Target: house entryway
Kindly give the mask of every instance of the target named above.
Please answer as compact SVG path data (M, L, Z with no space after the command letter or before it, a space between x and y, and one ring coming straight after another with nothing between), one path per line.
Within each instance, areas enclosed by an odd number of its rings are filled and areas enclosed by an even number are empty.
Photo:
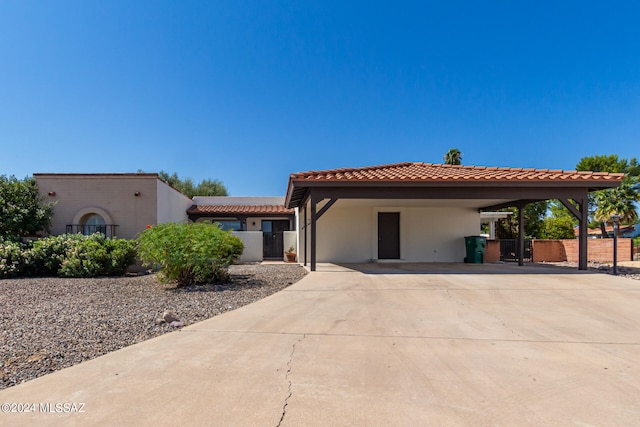
M290 231L290 220L262 220L263 244L263 259L282 259L284 255L284 231Z
M400 259L400 212L378 212L378 259Z

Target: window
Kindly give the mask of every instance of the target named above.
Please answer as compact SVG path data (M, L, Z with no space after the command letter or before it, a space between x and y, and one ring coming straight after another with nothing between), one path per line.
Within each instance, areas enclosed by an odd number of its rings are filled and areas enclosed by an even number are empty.
M101 233L106 235L106 225L105 221L103 217L99 215L94 213L95 214L90 214L84 217L82 224L82 234L87 235L93 234L97 232Z
M219 226L222 230L227 231L233 230L236 231L241 231L242 229L242 225L240 221L236 220L224 220L220 221L215 221Z

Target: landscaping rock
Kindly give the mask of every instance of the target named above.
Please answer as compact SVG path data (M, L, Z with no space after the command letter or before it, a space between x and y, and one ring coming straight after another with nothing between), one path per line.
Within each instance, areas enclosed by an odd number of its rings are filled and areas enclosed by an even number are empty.
M170 324L173 322L179 322L180 320L174 313L169 311L165 311L163 314L162 318L165 322Z

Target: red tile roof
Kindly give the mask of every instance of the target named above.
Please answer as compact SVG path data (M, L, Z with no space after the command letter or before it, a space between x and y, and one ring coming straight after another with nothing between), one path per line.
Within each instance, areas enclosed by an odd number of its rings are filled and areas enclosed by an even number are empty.
M620 182L625 174L617 173L595 172L583 172L559 170L473 166L464 166L436 164L417 162L401 163L368 167L302 172L291 174L290 178L291 182L410 182L552 182L576 182L587 181L610 182Z
M294 213L294 209L288 209L283 205L241 205L227 204L225 205L192 205L187 211L188 214L205 214L209 215L224 214L233 214L244 215L248 214L259 215L271 215L275 214L290 215Z

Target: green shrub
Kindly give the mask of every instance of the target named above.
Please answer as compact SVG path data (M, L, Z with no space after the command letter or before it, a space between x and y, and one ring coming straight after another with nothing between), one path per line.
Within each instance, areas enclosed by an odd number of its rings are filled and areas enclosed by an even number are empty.
M127 267L135 262L136 253L135 248L135 242L122 239L108 239L102 234L96 233L89 236L75 235L67 240L67 252L58 271L58 275L62 277L94 277L100 275L123 275Z
M77 234L70 234L51 236L34 241L30 246L11 242L0 243L0 278L24 275L29 276L93 277L100 275L118 276L124 274L128 266L134 264L136 259L136 242L123 239L108 239L99 233L88 236Z
M104 274L114 276L124 275L128 267L136 262L137 255L136 242L135 240L118 239L112 238L114 239L104 239L103 246L108 256L104 266Z
M138 239L138 252L140 258L146 266L158 266L162 280L176 282L180 285L186 285L219 281L226 277L227 267L241 255L243 250L243 243L239 238L220 229L217 225L208 223L192 223L188 224L166 223L147 228Z
M24 250L21 244L16 242L0 238L0 278L7 278L16 277L22 275L24 271L25 265Z
M575 239L576 237L574 230L574 226L573 219L567 216L565 217L545 217L543 225L543 229L541 234L541 238L546 239Z
M27 275L36 276L53 276L57 275L70 247L70 241L73 239L80 239L84 237L80 235L60 235L56 236L51 236L33 241L28 257L30 261L27 271Z

